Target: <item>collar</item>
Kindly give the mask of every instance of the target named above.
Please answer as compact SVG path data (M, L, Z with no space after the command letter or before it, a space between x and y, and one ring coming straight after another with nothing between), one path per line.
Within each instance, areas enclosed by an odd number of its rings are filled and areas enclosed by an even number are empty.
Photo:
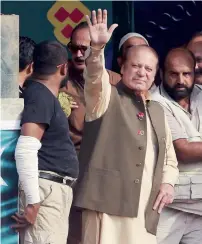
M145 95L145 100L143 100L141 94L139 92L135 92L135 91L129 88L121 81L115 86L120 89L125 93L136 98L138 100L142 100L142 102L148 104L150 103L152 99L152 95L151 95L150 91L147 91Z
M190 109L192 113L195 110L197 102L198 102L198 98L197 98L200 93L200 97L202 95L202 91L201 88L200 88L196 85L195 85L191 94L190 99ZM161 84L159 87L159 91L160 95L161 95L170 101L174 104L182 109L187 113L190 114L190 113L178 104L175 100L171 98L165 90L162 83Z

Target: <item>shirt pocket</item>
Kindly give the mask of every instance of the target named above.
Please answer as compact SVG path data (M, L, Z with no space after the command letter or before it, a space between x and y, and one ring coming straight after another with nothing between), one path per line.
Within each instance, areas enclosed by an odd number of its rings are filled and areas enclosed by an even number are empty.
M190 176L188 176L180 175L178 179L178 181L175 186L175 192L174 201L179 201L189 199L191 199L191 181Z
M197 175L191 176L191 199L195 200L200 199L202 200L202 173L201 175Z

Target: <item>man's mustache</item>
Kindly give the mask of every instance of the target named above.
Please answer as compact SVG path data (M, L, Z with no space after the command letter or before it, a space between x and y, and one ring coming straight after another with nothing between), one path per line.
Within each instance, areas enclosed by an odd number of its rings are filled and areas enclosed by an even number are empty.
M183 84L176 84L175 88L174 86L175 89L179 88L183 88L187 89L187 87Z
M75 58L75 62L84 62L86 60L83 58Z

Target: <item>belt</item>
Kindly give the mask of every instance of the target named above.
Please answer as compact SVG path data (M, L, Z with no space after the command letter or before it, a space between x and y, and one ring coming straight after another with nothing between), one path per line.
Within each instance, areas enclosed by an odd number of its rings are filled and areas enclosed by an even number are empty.
M66 177L59 176L44 172L39 172L39 178L41 178L53 181L59 183L67 185L73 188L74 184L75 186L76 180L77 179L69 179L69 177L65 176Z

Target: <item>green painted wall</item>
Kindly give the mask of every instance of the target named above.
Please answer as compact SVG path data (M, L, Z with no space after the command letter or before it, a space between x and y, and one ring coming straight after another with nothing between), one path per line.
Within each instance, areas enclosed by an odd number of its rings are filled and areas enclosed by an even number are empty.
M38 42L49 39L50 40L54 40L55 38L53 31L53 27L47 18L47 12L56 1L2 1L1 12L4 14L15 14L20 16L20 36L28 36ZM99 8L108 10L108 20L109 26L112 22L112 1L83 1L84 5L91 10L97 9Z

